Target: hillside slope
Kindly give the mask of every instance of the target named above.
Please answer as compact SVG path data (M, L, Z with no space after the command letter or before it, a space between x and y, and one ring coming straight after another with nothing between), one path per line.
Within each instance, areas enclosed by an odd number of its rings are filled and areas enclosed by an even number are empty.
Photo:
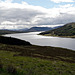
M71 37L75 37L75 23L69 23L59 28L45 32L39 34L43 35L47 35L54 36L58 36Z
M28 43L22 40L14 38L8 37L10 38L6 37L1 37L0 40L0 75L74 75L75 73L75 51L70 50L62 48L54 47L41 46L29 45L25 45L24 42L28 44ZM17 42L21 43L20 44L19 46Z
M27 45L31 45L29 42L15 38L8 37L0 36L0 43L12 45L25 45L23 46Z

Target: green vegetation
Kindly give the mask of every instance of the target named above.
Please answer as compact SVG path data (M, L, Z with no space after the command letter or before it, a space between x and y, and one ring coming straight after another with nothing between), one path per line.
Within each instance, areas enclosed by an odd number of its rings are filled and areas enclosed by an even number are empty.
M75 38L75 23L69 23L61 27L50 31L47 31L39 34L43 35L54 36L67 37L71 37Z
M44 47L38 46L34 46L32 45L28 46L24 46L12 45L0 44L0 50L11 51L16 52L20 52L20 53L13 56L27 56L34 57L38 57L42 59L46 59L55 60L60 60L68 62L73 62L74 64L75 60L75 51L70 50L61 48L52 47L48 47L42 46Z
M28 46L24 46L12 45L0 44L0 75L45 75L43 74L48 75L74 75L75 73L75 51L73 51L65 49L59 48L49 47L33 46L34 45Z
M0 51L0 59L1 65L0 63L1 66L0 71L0 75L74 75L75 73L75 63L69 63L61 61L55 61L45 60L38 58L27 57L19 56L14 56L14 54L18 54L18 53L7 51Z
M29 42L28 46L26 41L23 41L27 44L22 43L22 46L20 41L24 42L22 41L24 40L14 39L16 38L4 37L0 37L1 40L4 40L1 42L0 40L0 75L74 75L75 73L75 51L70 50L62 48L55 47L39 46L31 45ZM15 42L16 40L21 44L19 46L18 43ZM8 43L6 42L10 40L10 41L11 41L11 46L9 41ZM14 41L14 44L12 44L12 41Z

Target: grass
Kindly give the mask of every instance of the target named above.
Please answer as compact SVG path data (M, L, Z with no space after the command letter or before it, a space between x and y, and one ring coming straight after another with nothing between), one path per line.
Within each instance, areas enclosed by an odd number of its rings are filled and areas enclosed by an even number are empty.
M0 44L0 75L75 75L75 51L70 50L66 49L53 47L39 46L33 46L35 45L27 46L22 46L14 45Z
M36 46L32 45L28 46L24 46L12 45L0 44L0 50L10 51L17 52L21 52L18 54L14 54L14 56L24 56L37 57L42 59L55 60L62 60L63 61L75 63L75 51L70 50L62 48L54 47L40 46Z
M1 75L11 75L11 72L7 72L9 71L7 69L9 65L12 66L13 64L13 68L16 69L17 72L16 72L16 75L74 75L75 73L75 63L69 63L61 61L55 61L57 60L52 61L43 59L30 57L16 56L14 58L14 54L16 54L15 52L6 51L2 51L2 49L0 52L1 56L0 54L0 59L3 65L3 70L0 74ZM14 75L15 73L12 73L12 75ZM17 55L18 54L20 53L17 53Z

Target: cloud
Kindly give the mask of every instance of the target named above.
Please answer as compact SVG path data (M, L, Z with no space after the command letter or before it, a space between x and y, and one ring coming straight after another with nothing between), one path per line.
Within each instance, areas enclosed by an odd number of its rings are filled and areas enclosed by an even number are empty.
M74 0L50 0L56 3L67 2L74 2Z
M5 0L6 3L10 3L14 0Z
M5 1L1 1L0 4L0 29L4 28L5 30L5 28L8 29L16 29L25 28L29 28L35 26L47 26L54 25L52 26L64 24L71 22L75 22L75 8L74 6L69 4L67 5L61 6L60 4L58 8L53 8L47 9L40 6L36 6L30 5L29 4L25 2L19 3L12 3L12 0L7 0L7 2Z
M68 8L73 6L73 4L67 4L65 5L59 5L59 7L64 8Z

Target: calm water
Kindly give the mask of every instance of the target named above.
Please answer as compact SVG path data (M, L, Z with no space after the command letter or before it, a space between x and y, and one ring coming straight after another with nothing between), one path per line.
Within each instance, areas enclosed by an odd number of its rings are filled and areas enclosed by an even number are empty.
M7 36L11 37L9 36L17 38L28 41L32 44L37 45L43 46L47 46L60 47L70 49L75 50L75 39L73 38L62 38L58 37L46 36L36 35L41 32L32 32L28 33L25 33L13 34L4 35Z

